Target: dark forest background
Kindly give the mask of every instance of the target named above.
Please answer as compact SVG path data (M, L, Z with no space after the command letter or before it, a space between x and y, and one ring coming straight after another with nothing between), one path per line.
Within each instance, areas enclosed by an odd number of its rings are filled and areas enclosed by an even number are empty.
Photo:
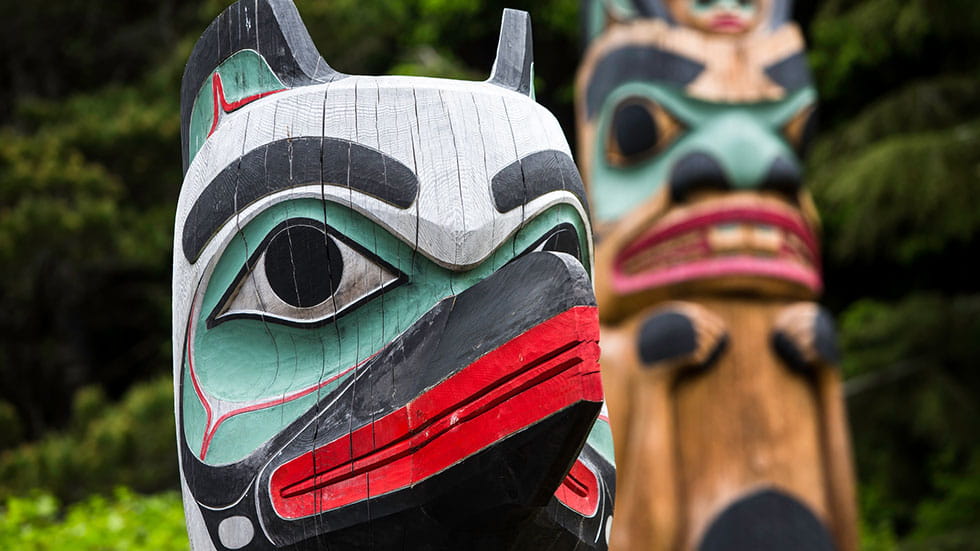
M173 217L181 179L178 90L184 63L197 37L227 0L53 0L41 3L0 0L0 549L186 549L178 496L170 372L170 276ZM836 313L844 341L846 386L860 482L863 549L980 549L980 106L980 1L964 0L829 0L797 3L796 14L808 37L812 64L822 99L822 130L808 160L808 180L823 214L828 306ZM503 6L530 10L534 25L538 99L572 132L572 83L580 52L578 0L296 0L326 61L342 72L366 74L392 73L482 79L489 73Z

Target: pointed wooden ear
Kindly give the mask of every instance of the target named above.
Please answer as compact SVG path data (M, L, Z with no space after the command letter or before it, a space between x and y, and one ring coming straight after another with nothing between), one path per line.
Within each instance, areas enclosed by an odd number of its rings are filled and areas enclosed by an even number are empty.
M204 32L195 47L187 63L182 81L181 100L183 150L186 169L200 143L191 143L192 112L204 89L209 87L216 73L227 84L234 82L244 83L250 94L270 93L274 87L285 89L337 80L345 76L335 71L324 61L314 44L292 0L239 0L219 15ZM233 57L236 61L227 63Z
M496 57L491 75L488 82L533 97L533 42L530 18L527 12L505 8L503 16Z

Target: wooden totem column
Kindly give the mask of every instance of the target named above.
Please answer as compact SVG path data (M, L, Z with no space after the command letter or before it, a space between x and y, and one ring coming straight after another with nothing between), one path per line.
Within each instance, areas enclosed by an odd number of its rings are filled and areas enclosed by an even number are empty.
M801 158L812 130L815 98L799 29L788 21L788 0L591 0L585 3L589 45L577 79L577 112L580 138L579 159L588 187L597 232L596 287L602 327L602 369L616 449L618 489L611 550L697 550L856 549L854 482L833 322L814 301L821 291L818 217L802 182Z
M530 22L526 13L506 10L492 76L484 83L424 78L348 76L335 71L320 57L291 0L243 0L226 9L203 34L188 62L182 86L182 134L185 175L176 216L173 299L174 366L180 466L187 523L193 550L418 549L605 549L614 488L609 423L594 423L602 405L598 357L598 319L592 287L592 237L583 186L558 121L533 100Z

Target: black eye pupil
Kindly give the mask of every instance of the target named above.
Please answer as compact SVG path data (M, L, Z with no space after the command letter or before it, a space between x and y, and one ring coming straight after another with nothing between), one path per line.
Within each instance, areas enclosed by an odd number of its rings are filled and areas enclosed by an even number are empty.
M342 255L335 241L320 229L308 226L293 226L282 231L273 238L267 249L265 257L265 270L267 278L272 289L281 300L295 307L312 307L324 302L337 290L343 275L343 260Z
M659 142L659 135L656 123L651 113L645 106L635 103L620 106L617 110L612 123L614 135L620 152L623 156L628 157L643 154L651 150Z

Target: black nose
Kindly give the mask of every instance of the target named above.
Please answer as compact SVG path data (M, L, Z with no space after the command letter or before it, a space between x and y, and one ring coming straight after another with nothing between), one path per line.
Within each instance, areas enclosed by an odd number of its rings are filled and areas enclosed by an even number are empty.
M711 155L700 152L692 152L679 159L672 168L669 182L672 200L676 202L684 202L694 193L699 191L718 190L723 191L731 189L730 183L721 165Z
M764 190L768 190L778 192L787 196L791 199L796 197L802 186L802 172L797 163L790 161L783 157L777 157L773 162L766 176L759 187Z
M766 489L745 497L728 506L711 524L699 546L697 551L834 551L835 547L827 528L808 507L793 497L774 489Z

